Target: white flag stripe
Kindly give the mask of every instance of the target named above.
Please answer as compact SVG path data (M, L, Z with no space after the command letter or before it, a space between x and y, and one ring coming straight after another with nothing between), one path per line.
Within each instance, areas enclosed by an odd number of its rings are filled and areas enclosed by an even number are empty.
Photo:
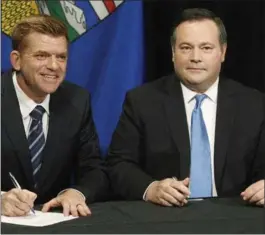
M36 1L37 6L38 4L39 11L43 14L50 15L50 13L46 3L44 0L38 0L40 1Z
M123 1L124 0L114 0L114 3L116 7L120 5Z
M109 13L104 3L102 2L104 1L89 1L96 13L100 19L101 20L105 18L105 17L109 15Z

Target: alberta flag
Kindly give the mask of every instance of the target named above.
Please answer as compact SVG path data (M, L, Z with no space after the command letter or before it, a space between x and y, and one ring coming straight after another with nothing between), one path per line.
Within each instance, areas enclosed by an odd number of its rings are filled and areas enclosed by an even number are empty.
M102 153L105 153L110 142L112 134L118 121L126 91L143 83L144 69L143 27L142 2L138 1L91 0L69 1L50 0L46 1L41 0L35 1L2 0L2 36L2 44L1 61L2 72L11 68L9 57L11 46L10 34L14 25L21 19L32 14L46 14L51 15L61 20L67 25L70 41L71 41L66 79L86 88L91 93L92 99L92 106L94 119L99 136Z

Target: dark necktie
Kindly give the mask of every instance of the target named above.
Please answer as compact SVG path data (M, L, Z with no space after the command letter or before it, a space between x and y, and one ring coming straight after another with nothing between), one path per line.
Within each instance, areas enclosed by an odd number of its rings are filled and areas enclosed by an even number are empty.
M206 127L203 118L201 107L202 102L207 96L203 94L195 96L196 104L192 114L191 125L191 158L190 181L190 186L191 198L202 197L208 197L212 196L212 182L211 163L210 146Z
M35 187L37 187L38 177L38 173L41 167L42 161L42 154L45 144L45 138L43 130L42 118L45 111L45 109L41 106L39 105L38 104L30 114L32 120L29 132L28 138L29 148L31 159L32 166L33 170L33 177L35 181Z

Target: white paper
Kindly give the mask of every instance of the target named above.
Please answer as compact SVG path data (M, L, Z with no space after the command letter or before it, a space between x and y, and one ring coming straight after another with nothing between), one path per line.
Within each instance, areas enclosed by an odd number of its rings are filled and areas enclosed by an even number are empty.
M34 215L31 211L27 216L17 217L15 217L1 216L1 222L4 223L8 223L13 224L30 226L41 227L54 224L61 222L70 220L78 218L79 217L69 216L65 216L61 213L48 212L44 212L35 210L35 214Z

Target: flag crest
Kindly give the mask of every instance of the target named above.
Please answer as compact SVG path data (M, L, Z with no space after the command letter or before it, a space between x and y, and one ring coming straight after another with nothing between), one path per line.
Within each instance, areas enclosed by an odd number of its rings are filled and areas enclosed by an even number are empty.
M19 21L28 16L33 15L43 14L50 15L64 22L68 30L68 34L70 41L73 41L96 25L98 24L112 13L122 4L123 0L118 1L108 0L88 1L84 1L82 5L83 7L78 6L75 1L66 0L56 1L47 1L43 0L27 1L5 0L1 2L2 8L2 32L9 36L11 35L13 28ZM89 22L85 19L88 18ZM85 12L83 9L84 6Z

